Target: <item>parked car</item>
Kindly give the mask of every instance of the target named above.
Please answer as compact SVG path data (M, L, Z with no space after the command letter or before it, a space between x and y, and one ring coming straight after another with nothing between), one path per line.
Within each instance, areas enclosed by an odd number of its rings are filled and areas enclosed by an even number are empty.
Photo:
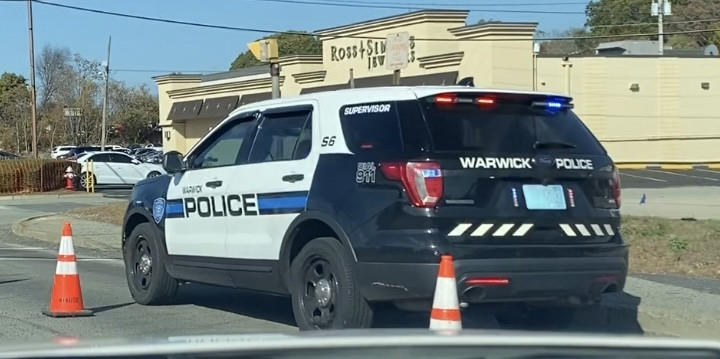
M51 153L51 157L56 159L60 156L64 156L68 154L72 149L76 147L77 146L57 146L55 147L54 147Z
M84 154L80 156L76 159L77 163L81 164L82 168L79 178L79 183L82 188L86 188L89 183L93 183L97 185L133 185L139 181L144 179L161 175L166 173L162 166L157 164L143 163L121 152L109 151L101 151ZM92 159L94 167L91 172L91 182L87 182L88 162Z
M4 151L1 151L0 149L0 160L17 159L21 158L20 157L19 155Z
M60 155L55 158L59 159L63 159L74 160L78 158L81 153L88 152L94 152L102 150L100 146L77 146L70 149L66 154Z

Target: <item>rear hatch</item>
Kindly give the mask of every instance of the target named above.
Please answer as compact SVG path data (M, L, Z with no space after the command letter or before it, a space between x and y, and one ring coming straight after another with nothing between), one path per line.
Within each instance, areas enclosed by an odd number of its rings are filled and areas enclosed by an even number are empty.
M450 240L464 243L533 244L607 242L617 233L620 185L616 169L599 142L571 109L572 105L569 98L529 94L468 92L456 92L423 97L419 102L432 144L430 157L438 167L424 165L423 176L439 176L442 181L442 193L435 207Z

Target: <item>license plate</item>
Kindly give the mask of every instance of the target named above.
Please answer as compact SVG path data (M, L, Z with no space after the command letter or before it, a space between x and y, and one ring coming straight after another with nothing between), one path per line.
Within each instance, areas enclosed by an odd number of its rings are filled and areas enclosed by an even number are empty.
M545 186L541 185L523 185L523 191L526 207L529 210L565 210L567 207L565 200L563 188L561 185L549 185Z

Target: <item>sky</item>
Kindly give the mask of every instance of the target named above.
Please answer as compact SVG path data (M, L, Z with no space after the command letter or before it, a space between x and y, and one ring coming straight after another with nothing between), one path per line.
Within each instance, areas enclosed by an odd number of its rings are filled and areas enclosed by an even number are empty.
M539 30L552 31L583 25L585 18L583 14L587 0L392 0L113 0L43 0L47 2L120 13L254 29L311 31L400 14L422 8L437 8L471 10L468 22L473 23L480 19L539 22ZM152 22L55 7L35 2L33 6L34 38L36 55L47 44L58 47L66 47L88 59L102 61L106 56L108 37L112 36L110 68L112 78L134 86L145 84L155 93L156 87L151 77L172 72L201 73L228 71L231 63L239 53L246 51L246 44L266 35L264 33L201 28L182 25ZM28 25L26 0L0 0L0 37L4 50L0 55L0 72L14 72L29 78ZM548 14L543 12L572 12L572 14ZM490 10L518 11L514 12L495 12Z

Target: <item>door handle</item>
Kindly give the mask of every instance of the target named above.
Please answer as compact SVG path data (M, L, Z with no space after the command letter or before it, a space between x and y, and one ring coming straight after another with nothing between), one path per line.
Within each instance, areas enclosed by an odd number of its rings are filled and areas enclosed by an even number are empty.
M212 181L206 182L206 186L212 188L216 188L221 186L223 182L219 180L215 180L217 181Z
M302 174L293 174L289 175L286 175L282 177L282 179L283 181L292 183L303 180L304 179L304 175Z

